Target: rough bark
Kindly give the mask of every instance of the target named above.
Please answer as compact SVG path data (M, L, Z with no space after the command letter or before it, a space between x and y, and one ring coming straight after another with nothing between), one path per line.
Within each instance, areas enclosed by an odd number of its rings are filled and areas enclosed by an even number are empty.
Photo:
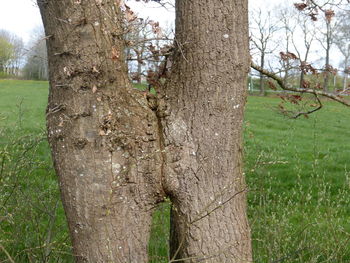
M159 150L158 122L155 113L151 110L143 93L131 87L128 80L123 54L123 31L119 7L116 1L90 1L56 0L54 1L38 1L44 22L47 37L50 72L50 90L47 117L48 134L55 166L59 179L63 202L73 243L74 254L78 262L147 262L147 244L149 238L152 208L163 198L160 178L161 158Z
M154 104L151 97L131 87L127 77L123 51L123 29L118 1L112 0L83 1L75 0L38 1L41 10L47 36L50 74L50 91L47 115L49 140L56 169L59 178L63 201L73 242L74 253L78 262L124 262L141 263L147 262L147 246L149 235L152 209L168 195L172 202L171 229L171 262L251 262L250 234L246 216L245 182L242 173L242 132L243 114L246 97L246 77L249 70L247 0L177 0L176 46L172 76L164 89L160 90L159 101Z
M250 234L246 216L245 184L242 174L242 130L243 114L246 97L246 78L249 71L247 1L243 0L194 0L190 1L178 0L176 7L176 50L171 79L165 89L165 116L162 123L165 135L166 168L164 186L172 201L170 254L173 261L180 262L251 262Z

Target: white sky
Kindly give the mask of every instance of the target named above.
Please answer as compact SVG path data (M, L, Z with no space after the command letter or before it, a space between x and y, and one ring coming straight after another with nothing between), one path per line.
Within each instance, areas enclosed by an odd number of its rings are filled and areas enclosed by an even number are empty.
M21 37L22 37L25 42L29 41L33 30L41 25L41 17L35 0L0 0L0 29L4 29L16 34ZM157 7L156 4L145 4L140 2L131 3L135 1L128 1L128 4L136 8L142 17L149 17L154 20L158 21L162 24L166 26L167 23L172 24L175 15L174 12L165 12L163 8ZM250 0L250 6L253 7L269 8L280 3L290 4L294 1L288 0Z
M34 0L0 0L0 29L4 29L16 34L20 37L22 37L25 42L29 41L32 32L35 28L39 27L42 23L40 14L37 6Z
M0 29L4 29L16 34L20 37L27 43L29 42L34 31L36 29L42 25L40 13L35 0L0 0ZM168 28L173 24L175 15L174 11L167 12L165 9L153 2L146 4L142 2L136 2L133 0L126 0L127 4L131 6L133 10L137 12L140 17L146 18L148 17L153 20L160 22L161 27ZM291 6L298 0L249 0L249 6L251 10L259 8L263 10L271 10L275 7L280 5L285 6Z

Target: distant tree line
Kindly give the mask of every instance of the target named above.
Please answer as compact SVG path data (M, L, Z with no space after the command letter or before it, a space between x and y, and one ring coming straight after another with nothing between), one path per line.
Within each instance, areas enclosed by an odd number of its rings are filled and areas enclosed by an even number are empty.
M48 72L47 57L45 36L42 29L38 29L34 31L31 39L26 46L22 38L6 30L0 30L0 78L18 78L40 80L48 80Z
M15 35L9 32L4 30L0 30L0 76L9 75L13 75L18 76L20 73L20 67L22 63L24 48L24 44L22 39Z
M44 80L48 80L48 64L45 34L42 28L39 28L33 33L32 38L29 44L29 47L26 53L26 62L23 69L23 73L25 78L29 79Z

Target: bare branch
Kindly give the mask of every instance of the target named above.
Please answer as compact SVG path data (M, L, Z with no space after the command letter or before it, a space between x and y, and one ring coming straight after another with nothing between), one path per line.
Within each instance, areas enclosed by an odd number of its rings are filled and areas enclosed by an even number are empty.
M247 188L244 188L244 189L237 192L231 196L225 201L220 204L211 210L210 211L206 211L206 213L198 218L197 218L190 222L190 224L193 224L208 216L214 212L218 209L222 207L229 202L234 198L240 194L245 193L247 190Z
M280 87L284 90L293 91L299 93L306 93L321 96L326 97L333 100L338 102L346 106L350 107L350 102L341 97L341 96L320 90L313 89L307 88L309 89L299 88L295 88L290 86L286 86L283 81L283 79L276 75L274 73L261 68L253 62L251 62L251 67L259 72L272 79L276 81Z

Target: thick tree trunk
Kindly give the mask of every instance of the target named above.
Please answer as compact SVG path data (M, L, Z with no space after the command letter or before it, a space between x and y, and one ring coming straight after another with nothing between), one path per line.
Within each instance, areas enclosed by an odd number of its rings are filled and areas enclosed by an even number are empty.
M249 71L247 0L178 0L176 7L176 33L177 45L171 79L165 89L165 105L168 105L163 122L166 163L164 186L173 203L171 217L171 258L177 262L240 262L251 262L250 234L246 216L246 188L242 173L242 132L243 114L246 97L246 78Z
M140 263L147 262L147 246L150 230L152 208L163 198L160 177L161 159L156 115L149 107L146 99L142 92L132 88L128 80L123 52L123 31L119 6L115 0L95 1L38 1L41 11L47 36L50 72L50 90L47 117L48 132L53 158L58 176L65 210L73 243L74 254L78 262L118 262L122 263L131 262Z
M250 234L246 214L245 182L242 173L242 132L243 114L246 97L246 77L249 70L247 0L177 0L176 49L172 75L165 88L160 91L160 100L154 105L151 98L132 88L128 80L123 53L123 31L118 1L111 0L82 1L78 0L38 1L41 10L47 36L50 74L50 92L47 116L49 138L56 170L59 177L62 196L77 262L94 262L147 263L147 245L149 236L152 208L168 194L173 202L171 224L171 257L178 262L251 262Z

